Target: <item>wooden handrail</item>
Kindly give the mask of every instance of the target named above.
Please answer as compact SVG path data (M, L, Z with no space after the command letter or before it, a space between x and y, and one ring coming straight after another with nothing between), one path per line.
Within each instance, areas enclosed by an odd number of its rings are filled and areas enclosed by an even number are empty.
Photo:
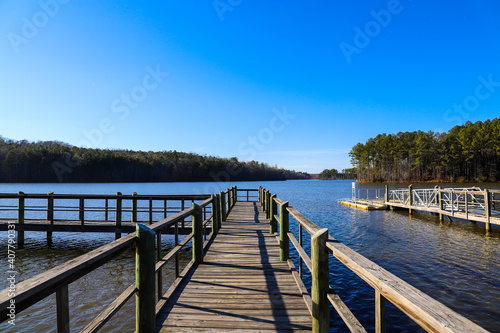
M353 250L328 235L328 239L325 243L329 253L341 262L348 268L371 286L375 291L378 302L376 306L376 324L381 331L385 330L385 299L392 303L410 318L423 328L431 332L487 332L483 328L432 298ZM338 296L331 289L327 296L330 302L335 308L352 332L365 332L365 330ZM285 209L298 223L305 230L312 235L321 232L321 228L312 222L290 205ZM313 273L313 261L306 252L291 232L287 230L287 237L295 247L298 254L309 270ZM281 205L285 203L276 197L274 201ZM266 189L260 188L260 193L264 193ZM475 194L484 194L484 192L479 192ZM278 214L275 218L279 220Z
M19 312L36 303L54 292L58 293L58 330L69 331L69 322L67 298L67 286L77 279L109 261L134 244L137 239L137 234L131 234L125 237L116 240L86 254L76 258L27 280L21 282L16 285L16 312ZM150 274L161 273L162 267L173 258L177 258L177 254L180 250L184 246L197 235L197 241L192 244L198 249L193 255L193 259L200 262L202 254L199 249L205 247L209 239L204 242L199 238L202 231L200 226L205 228L207 223L214 220L214 216L219 214L218 207L212 207L212 213L202 221L203 209L214 202L212 196L208 197L204 195L195 197L206 199L198 205L193 203L192 207L184 210L150 225L147 230L160 236L163 229L175 226L177 231L177 224L189 216L193 216L193 232L177 245L164 257L155 264L156 268ZM82 332L94 332L101 328L135 293L136 288L133 284L127 289L84 328ZM6 321L7 315L7 306L10 302L9 292L8 288L0 291L0 314ZM143 196L149 201L151 206L152 196ZM59 302L62 302L63 310L59 312ZM127 196L116 195L121 200ZM40 198L47 198L47 195L40 195ZM73 196L82 200L83 196ZM22 195L23 200L28 196ZM180 196L184 200L187 196ZM212 230L209 236L214 235ZM157 282L161 283L160 277ZM49 197L53 199L51 193ZM134 200L139 197L134 196Z
M21 311L34 304L51 294L63 285L69 284L110 260L132 245L135 241L135 235L131 234L127 236L100 247L97 249L78 257L27 280L18 283L16 287L16 311ZM7 307L11 297L8 296L8 289L5 289L0 292L0 316L2 320L6 318L7 311Z
M332 254L347 267L390 301L418 324L425 329L432 332L487 332L486 330L447 307L371 261L330 236L326 244Z

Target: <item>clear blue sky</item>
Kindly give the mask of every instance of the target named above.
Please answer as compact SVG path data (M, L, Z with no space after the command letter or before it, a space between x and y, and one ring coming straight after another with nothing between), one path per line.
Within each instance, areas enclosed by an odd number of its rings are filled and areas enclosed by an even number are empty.
M421 130L446 131L457 124L500 116L500 4L497 0L467 1L272 1L227 0L215 1L64 1L60 0L24 1L0 1L0 136L19 140L57 140L80 146L142 150L173 150L259 161L302 171L318 172L324 169L351 167L348 152L352 146L380 133Z

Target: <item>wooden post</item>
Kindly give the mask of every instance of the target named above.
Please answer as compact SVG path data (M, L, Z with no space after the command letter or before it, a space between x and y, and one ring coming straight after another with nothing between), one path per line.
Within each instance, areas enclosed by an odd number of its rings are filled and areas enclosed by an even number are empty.
M18 196L19 194L18 201L18 219L17 224L18 222L17 241L18 249L20 249L24 248L24 230L21 230L23 227L25 215L25 202L24 193L20 191L19 190Z
M79 219L82 226L84 225L84 198L82 195L79 200Z
M179 261L178 252L176 252L175 255L175 273L176 278L179 277ZM174 245L177 246L179 242L178 233L178 223L175 223L174 226Z
M52 192L48 192L47 205L47 222L48 220L52 226L54 223L53 213L54 200L52 195L55 193L51 191ZM48 231L47 233L46 231L47 243L49 249L50 249L52 245L52 231Z
M157 293L158 301L162 298L163 294L162 273L162 268L160 268L157 273ZM161 236L162 234L160 229L156 234L156 262L158 262L162 259L161 252L162 247L161 246Z
M261 200L261 186L259 186L258 191L258 201L260 204Z
M264 188L263 187L260 191L260 207L263 211L264 209L264 203L266 199L265 194L264 196L265 192Z
M121 192L117 192L116 195L116 211L115 215L116 227L120 229L121 229L122 215L122 200L121 196L122 194ZM121 238L121 232L119 231L118 230L115 234L115 240Z
M303 247L303 228L301 224L299 222L299 244L302 249ZM303 260L301 256L299 256L299 275L302 279L303 273Z
M151 197L149 199L149 224L152 224L153 222L153 205L152 201L153 201Z
M468 213L469 215L468 208L468 196L467 192L464 193L465 201L465 209L466 219L468 219Z
M266 219L269 219L270 217L270 209L271 207L270 202L270 198L271 196L270 191L266 191L266 205L265 210L266 214Z
M280 235L279 233L280 241L280 261L287 261L289 257L289 240L288 236L289 222L289 214L287 210L288 205L288 201L280 205Z
M277 203L273 200L278 196L275 194L273 195L272 195L270 199L271 203L270 216L270 233L273 234L277 232L277 221L275 217L274 217L278 212L277 207Z
M268 192L267 190L263 190L263 194L262 211L264 212L266 211L267 201L267 196Z
M440 187L438 187L438 191L439 209L440 210L439 215L439 219L442 223L443 219L443 215L442 212L444 207L443 200L443 195Z
M234 188L232 188L234 187L230 188L229 192L231 193L231 197L230 201L231 207L234 206L235 201L234 196Z
M382 296L378 290L376 290L375 293L375 332L378 333L385 333L386 331L386 306L385 297Z
M108 219L109 215L108 217L109 203L108 198L106 198L105 201L105 220L107 223Z
M235 196L234 195L235 200L235 204L238 200L238 197L237 192L238 194L237 186L234 186L234 190Z
M203 225L202 210L200 206L192 202L192 207L195 211L192 216L192 228L193 232L192 249L192 261L198 264L203 262L203 236L202 238L203 229L202 231Z
M454 215L454 191L452 190L450 190L450 195L451 207L451 211L453 217Z
M217 205L216 209L217 217L217 225L219 231L222 226L222 222L221 205L221 198L220 194L216 194Z
M69 333L70 331L69 301L68 285L66 284L56 291L56 300L57 322L57 333Z
M389 201L389 186L387 185L385 185L385 203L388 203Z
M218 224L218 220L217 207L218 205L217 200L217 196L213 194L211 196L212 203L211 201L212 224L212 231L213 235L216 235L217 234L219 229Z
M185 203L184 199L182 199L181 204L181 210L182 212L185 208ZM184 217L181 222L181 226L183 230L184 228Z
M486 234L492 233L491 232L491 226L490 222L491 214L491 200L490 193L488 189L486 189L485 192L485 214L487 219L486 224Z
M167 199L164 199L164 218L167 218Z
M155 268L156 264L155 253L155 232L143 224L136 224L136 231L137 242L136 251L136 333L155 332L156 326L156 322L155 307L156 303L155 296Z
M311 252L312 270L311 275L312 285L311 289L312 307L312 332L329 332L329 324L330 320L329 311L329 303L327 296L329 289L329 257L325 242L328 240L328 229L324 228L311 235Z
M409 210L409 214L412 215L412 210L411 206L413 205L413 185L410 184L409 187L409 206L410 206Z
M137 222L137 200L138 199L134 198L132 200L132 209L131 218L131 222ZM132 195L133 197L137 196L137 192L133 192Z
M220 199L221 199L220 203L221 217L221 221L224 222L226 221L226 210L225 197L225 193L222 191L220 191Z

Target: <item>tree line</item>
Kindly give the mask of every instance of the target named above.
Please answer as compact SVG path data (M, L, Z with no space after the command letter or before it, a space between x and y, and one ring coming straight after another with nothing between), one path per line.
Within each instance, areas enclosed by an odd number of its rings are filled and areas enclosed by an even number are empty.
M484 121L478 121L474 123L468 122L463 125L457 125L446 133L424 132L420 131L408 132L400 132L396 134L379 134L374 138L370 138L365 144L359 143L350 150L351 163L357 168L358 180L371 182L416 181L473 182L495 182L500 181L500 118Z
M356 168L349 168L343 169L340 173L337 169L333 168L334 169L324 169L318 176L319 179L326 180L333 180L352 179L357 179Z
M217 181L234 181L304 179L310 178L310 174L275 167L255 161L245 162L240 161L236 158L224 158L173 151L162 151L158 152L148 151L115 150L82 148L55 141L38 142L16 141L0 137L0 182L132 182Z

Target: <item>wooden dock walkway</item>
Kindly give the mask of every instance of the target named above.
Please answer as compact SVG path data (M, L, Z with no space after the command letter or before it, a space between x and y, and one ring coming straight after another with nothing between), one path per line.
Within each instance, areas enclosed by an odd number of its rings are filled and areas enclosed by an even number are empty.
M195 268L184 280L168 301L157 317L157 329L162 332L190 332L198 330L219 332L234 331L257 331L261 332L284 331L311 331L311 315L304 299L310 296L297 285L302 281L296 281L287 261L280 261L279 244L275 236L269 233L269 225L257 202L237 202L231 211L204 257L204 262Z
M70 333L70 284L113 259L130 248L135 248L135 283L124 290L82 329L80 333L95 333L102 329L121 308L135 296L135 320L137 333L202 331L209 332L253 332L300 331L329 332L331 323L338 329L359 333L367 332L349 308L330 285L330 259L337 260L373 288L375 299L374 320L376 332L386 333L386 303L390 302L421 327L430 332L488 332L481 327L410 285L330 236L327 228L320 228L293 207L265 189L238 189L234 186L217 194L194 197L179 196L180 200L206 199L187 208L181 201L181 211L167 217L167 201L175 197L127 196L131 204L132 221L138 221L139 206L135 203L141 199L148 200L149 221L154 220L155 199L163 200L162 211L164 218L151 224L136 224L136 231L35 276L0 291L0 316L4 321L17 319L18 313L34 305L46 297L55 294L57 332ZM28 197L38 199L41 195L7 194L0 197L18 200L18 222L9 224L9 259L15 242L23 240L22 228L24 221L25 201ZM53 223L54 199L79 198L80 221L85 222L86 201L97 197L70 195L58 196L50 194L44 197L47 202L47 221ZM160 236L169 229L173 230L175 246L163 256ZM114 200L114 209L120 212L124 195L98 197L104 199L105 215L109 207L107 201ZM164 280L163 273L168 263L174 264L176 280L167 285ZM178 253L186 247L191 247L192 259L181 268ZM180 240L179 231L189 217L192 233ZM309 293L302 281L303 270L309 271L312 285ZM295 268L289 252L293 246L298 256L298 272ZM298 240L289 227L291 221L296 225L291 229L298 231ZM38 209L40 204L30 202L30 209ZM333 322L330 315L334 310L339 316ZM107 288L106 281L99 281L101 288ZM2 208L13 209L8 202ZM120 226L120 213L115 225ZM449 196L456 203L456 196Z

